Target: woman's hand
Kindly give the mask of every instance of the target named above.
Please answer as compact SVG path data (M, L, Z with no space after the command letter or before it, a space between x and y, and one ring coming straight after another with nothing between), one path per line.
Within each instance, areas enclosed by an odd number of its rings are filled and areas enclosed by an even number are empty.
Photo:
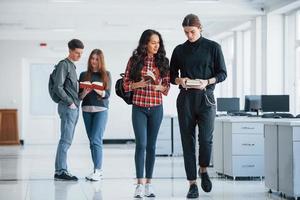
M84 96L85 96L93 90L90 88L84 88L82 94Z
M102 90L94 89L94 90L98 95L102 97L104 92L104 90Z
M79 95L79 97L81 100L84 99L86 95L90 93L92 90L91 88L84 88L83 90Z
M162 85L154 85L153 88L154 86L154 90L163 92L168 88Z
M133 90L139 88L143 88L147 86L148 84L148 82L142 79L141 81L132 83L131 85L131 89Z

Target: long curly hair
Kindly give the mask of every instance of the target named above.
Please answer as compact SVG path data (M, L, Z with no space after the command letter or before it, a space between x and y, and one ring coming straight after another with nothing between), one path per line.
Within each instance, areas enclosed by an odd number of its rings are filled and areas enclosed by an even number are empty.
M166 52L165 50L163 41L160 33L156 31L151 29L146 29L142 34L139 40L139 42L138 47L134 50L132 55L130 59L131 65L130 76L129 74L130 79L136 81L140 81L141 79L141 71L144 65L144 60L147 55L147 46L150 41L151 36L156 34L159 38L159 47L158 51L154 56L155 63L159 70L161 76L165 76L169 71L169 61L167 57L166 56Z
M99 49L94 49L90 54L89 56L87 70L86 76L84 78L85 81L91 81L92 74L93 72L93 68L91 62L92 56L95 55L98 57L99 63L98 70L99 68L100 77L103 81L103 85L105 89L108 89L110 87L108 83L109 83L109 78L107 73L105 64L103 51Z

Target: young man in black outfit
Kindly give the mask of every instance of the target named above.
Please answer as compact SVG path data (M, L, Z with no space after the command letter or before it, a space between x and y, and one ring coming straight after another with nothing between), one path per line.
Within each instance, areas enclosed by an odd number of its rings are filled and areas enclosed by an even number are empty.
M207 168L210 162L214 124L216 110L213 92L216 84L225 80L227 76L226 67L220 45L213 41L207 39L201 36L202 27L199 18L193 14L189 14L184 19L182 23L183 28L188 40L184 43L177 46L173 52L170 65L170 73L171 83L179 86L180 92L177 98L177 108L184 158L185 169L188 181L191 185L186 198L198 198L199 194L196 180L197 178L196 155L195 148L196 143L195 128L197 124L199 128L198 140L199 142L199 168L198 173L201 178L201 187L206 192L211 192L212 184L207 172Z

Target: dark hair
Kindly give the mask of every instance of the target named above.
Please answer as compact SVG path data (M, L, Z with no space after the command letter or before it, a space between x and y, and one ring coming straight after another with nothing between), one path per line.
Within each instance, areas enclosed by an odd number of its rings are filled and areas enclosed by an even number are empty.
M193 14L189 14L186 16L185 17L182 23L182 25L183 27L188 26L194 26L199 28L202 29L202 25L197 15Z
M84 49L84 45L83 44L80 40L76 39L73 39L69 41L68 44L68 48L71 50L73 50L77 48L82 49Z
M147 55L147 46L149 42L152 35L157 35L159 38L159 47L158 52L154 56L155 63L159 70L161 76L165 76L169 71L169 61L166 57L166 53L163 42L162 38L159 32L155 31L156 30L146 29L142 34L139 40L139 42L138 47L134 50L132 55L130 59L131 65L130 76L129 74L130 79L134 80L135 81L140 81L141 79L141 71L144 65L144 59Z
M105 89L108 89L109 85L108 86L109 78L107 74L106 68L104 60L104 55L102 50L98 49L94 49L90 54L89 56L87 70L86 76L84 78L85 81L91 81L92 73L93 73L92 69L91 60L92 56L95 55L98 57L99 61L98 69L99 69L100 76L103 81L103 85Z

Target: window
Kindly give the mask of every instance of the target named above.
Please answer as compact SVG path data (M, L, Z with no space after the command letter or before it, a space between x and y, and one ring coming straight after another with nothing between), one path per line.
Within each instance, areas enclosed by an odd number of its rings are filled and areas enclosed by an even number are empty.
M298 10L296 14L296 46L297 44L296 51L296 68L295 73L296 71L295 90L295 98L296 114L300 114L300 101L299 97L300 95L300 10Z
M296 86L296 97L299 97L300 95L300 46L299 46L296 51L296 82L295 80ZM300 102L299 98L296 98L296 113L299 114L300 114Z
M296 37L299 42L300 40L300 9L297 13L296 26L296 31L297 37Z
M227 97L231 97L233 94L233 70L232 72L234 57L234 41L233 36L230 36L225 38L220 41L220 44L222 48L223 53L226 65L227 73L227 77L225 81L225 82L222 83L222 87L220 92L220 96Z
M250 30L248 30L243 32L243 72L244 84L243 93L246 94L251 94L251 56L251 34Z
M300 99L298 98L296 98L300 96L300 9L297 13L296 22L296 34L297 42L296 40L297 45L296 52L296 79L295 83L296 87L296 96L295 101L296 99L296 113L299 114L300 114Z

